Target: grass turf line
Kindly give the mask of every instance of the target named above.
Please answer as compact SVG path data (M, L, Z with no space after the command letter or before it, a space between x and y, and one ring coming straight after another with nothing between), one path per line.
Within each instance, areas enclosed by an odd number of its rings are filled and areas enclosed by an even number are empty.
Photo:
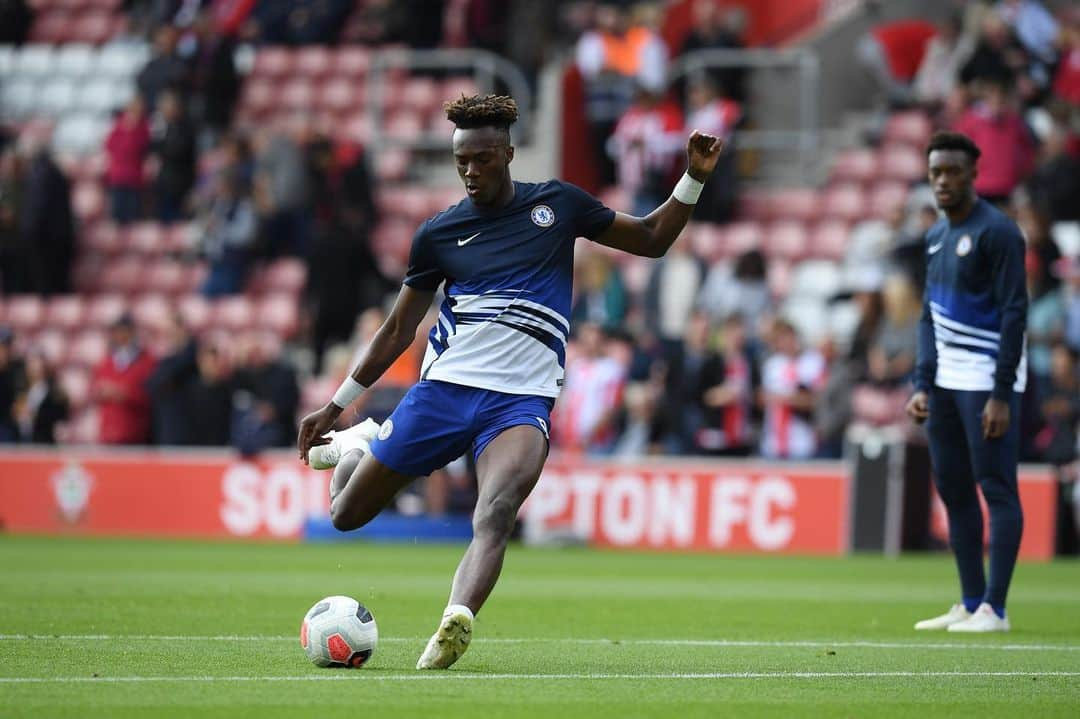
M949 557L807 559L512 549L500 584L477 622L475 644L445 680L417 680L413 665L441 611L461 547L249 544L4 537L0 542L0 677L35 681L0 683L0 717L358 716L527 717L746 716L1015 716L1019 710L1041 717L1074 716L1080 699L1080 575L1076 562L1020 565L1010 600L1011 634L967 637L911 632L913 620L944 610L957 590ZM349 593L373 609L384 641L363 671L321 670L308 664L298 644L288 640L308 607L323 595ZM191 640L193 636L249 638ZM155 677L174 681L127 681Z

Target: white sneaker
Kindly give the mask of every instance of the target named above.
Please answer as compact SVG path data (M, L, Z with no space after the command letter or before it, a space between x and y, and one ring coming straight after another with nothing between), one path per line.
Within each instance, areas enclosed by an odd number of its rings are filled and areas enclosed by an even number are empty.
M953 632L979 633L998 632L1009 632L1011 627L1008 618L999 617L990 604L983 602L968 619L948 626L948 631Z
M317 470L322 470L334 468L346 452L359 448L366 453L370 451L370 441L374 439L379 429L380 424L369 418L362 422L347 429L339 431L331 431L323 436L330 438L331 442L327 444L311 447L308 453L309 466Z
M957 623L969 619L972 615L961 602L953 605L947 613L936 617L917 622L913 627L917 630L944 630Z
M466 651L470 643L474 616L470 609L462 605L450 605L444 612L438 630L431 638L416 665L416 669L446 669L456 662Z

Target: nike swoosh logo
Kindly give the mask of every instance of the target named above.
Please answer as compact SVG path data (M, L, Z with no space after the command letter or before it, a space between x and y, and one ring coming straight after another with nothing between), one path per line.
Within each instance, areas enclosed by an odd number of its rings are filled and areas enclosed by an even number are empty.
M940 250L943 246L943 242L931 246L927 249L928 254L934 254Z
M458 246L464 246L481 233L479 232L465 239L459 239L457 242Z

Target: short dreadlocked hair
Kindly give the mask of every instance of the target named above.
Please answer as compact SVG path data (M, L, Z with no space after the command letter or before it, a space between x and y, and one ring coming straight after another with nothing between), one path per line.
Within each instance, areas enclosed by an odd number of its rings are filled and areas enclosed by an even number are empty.
M444 108L448 119L461 129L471 129L491 126L508 131L510 126L518 119L518 110L515 100L509 96L491 94L466 96L462 95L459 99L446 102Z
M932 136L926 149L926 156L936 150L944 150L959 151L968 155L972 163L976 162L981 155L981 151L972 139L966 135L958 132L939 131Z

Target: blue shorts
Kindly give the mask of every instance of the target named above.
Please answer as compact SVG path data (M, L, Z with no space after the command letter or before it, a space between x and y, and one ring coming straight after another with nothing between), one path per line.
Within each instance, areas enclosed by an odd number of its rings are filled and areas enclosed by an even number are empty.
M371 442L371 452L379 462L400 473L410 476L425 476L463 455L472 444L474 459L478 459L485 448L499 434L512 426L527 425L537 427L547 438L554 398L526 395L516 395L458 385L441 381L423 380L411 388L381 427L375 440Z

